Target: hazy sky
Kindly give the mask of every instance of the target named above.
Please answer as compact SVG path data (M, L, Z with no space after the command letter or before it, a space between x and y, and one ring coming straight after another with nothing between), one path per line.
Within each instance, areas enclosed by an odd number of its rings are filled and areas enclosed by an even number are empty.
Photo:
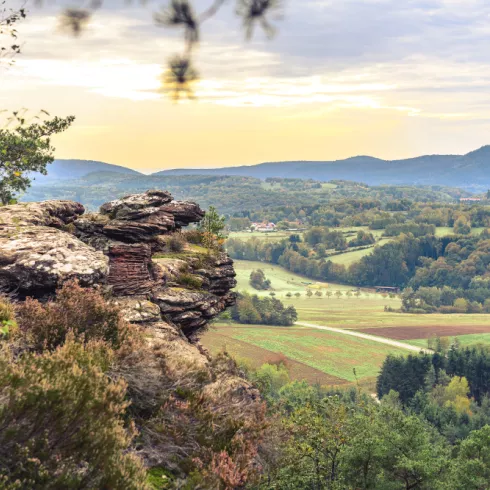
M42 108L54 115L76 115L76 123L67 133L56 138L57 157L101 160L147 171L179 167L209 167L283 160L329 160L364 154L393 159L428 153L465 153L490 142L490 2L486 0L284 0L282 20L273 21L279 32L270 42L259 29L251 42L245 42L239 19L234 16L231 4L205 25L195 62L202 79L196 87L197 101L175 104L159 92L159 80L167 59L182 49L179 32L154 26L151 13L161 4L150 1L145 7L129 6L122 0L107 0L83 36L77 39L58 33L56 14L68 3L59 0L48 7L29 7L29 19L18 27L24 47L13 68L0 68L0 107L10 109L27 107L33 112ZM202 10L211 1L199 0L194 3Z

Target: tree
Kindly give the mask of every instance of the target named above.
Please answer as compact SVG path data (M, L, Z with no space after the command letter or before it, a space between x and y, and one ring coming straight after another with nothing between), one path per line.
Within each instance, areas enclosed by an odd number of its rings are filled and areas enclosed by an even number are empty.
M454 225L454 232L458 234L460 234L467 235L471 233L471 226L467 219L463 218L465 217L461 217L456 220L456 221Z
M27 123L24 117L15 112L13 121L17 126L13 129L0 129L0 200L3 206L14 201L16 193L25 191L31 185L31 172L38 172L44 175L48 172L46 166L54 161L54 149L51 145L51 137L66 130L72 123L76 119L72 116L63 119L58 117L39 123Z
M489 488L490 474L490 426L486 425L482 429L472 432L467 439L462 442L453 469L451 476L451 485L447 488L454 489L477 490Z
M268 290L271 286L271 282L267 279L263 270L262 269L258 269L251 272L249 282L252 287L258 290Z
M204 233L208 234L215 237L220 240L227 238L223 233L225 226L225 217L219 215L215 207L211 205L199 225L199 230Z
M327 290L325 294L329 299L333 294L332 291L328 290Z
M311 297L313 294L313 293L309 288L306 293L306 294L310 299Z
M337 298L343 297L341 296L343 295L342 291L338 290L335 292L335 296L337 296Z

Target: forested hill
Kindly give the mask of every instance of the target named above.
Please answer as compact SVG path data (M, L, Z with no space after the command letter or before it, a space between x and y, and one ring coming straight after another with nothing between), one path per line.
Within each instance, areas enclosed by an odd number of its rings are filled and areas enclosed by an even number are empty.
M414 158L398 160L384 160L367 156L358 156L342 160L332 161L288 161L264 163L250 166L229 167L212 169L183 169L167 170L153 174L161 176L170 175L188 175L192 174L248 176L263 179L273 177L280 177L310 179L325 181L337 179L361 181L371 185L390 184L403 184L444 185L461 187L474 191L482 191L490 186L490 145L464 155L427 155Z
M201 175L187 176L154 176L127 174L119 174L112 172L96 172L77 179L35 184L21 199L25 201L40 201L50 199L66 199L80 202L91 210L96 210L102 203L128 194L141 192L147 189L168 189L177 199L199 201L204 208L214 205L222 213L231 215L235 213L247 212L281 206L317 206L348 198L379 200L383 202L400 199L406 199L418 202L433 202L454 203L461 197L471 195L462 189L439 186L369 186L358 182L336 181L327 183L310 180L292 179L268 179L264 181L256 178L235 176L205 176Z
M54 182L62 180L69 180L81 178L90 174L101 172L114 174L137 175L141 175L139 172L123 166L115 165L97 161L70 159L65 160L59 159L48 166L48 175L34 174L35 181L34 184L40 184L48 182Z

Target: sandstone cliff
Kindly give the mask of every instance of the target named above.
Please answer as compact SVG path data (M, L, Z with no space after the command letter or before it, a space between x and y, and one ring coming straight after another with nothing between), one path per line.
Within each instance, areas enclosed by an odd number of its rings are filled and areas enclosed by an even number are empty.
M164 191L149 191L143 194L133 195L104 204L98 214L85 215L82 204L68 201L51 201L13 205L0 208L0 289L21 298L27 296L48 297L67 280L76 279L84 286L104 285L128 310L127 316L134 322L167 321L190 338L225 308L234 303L234 295L230 290L235 286L233 262L227 255L189 246L179 254L166 252L161 260L153 260L155 253L165 251L168 236L189 224L199 222L205 214L196 203L174 201L169 193ZM183 274L195 278L194 286L191 290L178 281ZM131 308L141 309L144 304L153 315L135 314Z

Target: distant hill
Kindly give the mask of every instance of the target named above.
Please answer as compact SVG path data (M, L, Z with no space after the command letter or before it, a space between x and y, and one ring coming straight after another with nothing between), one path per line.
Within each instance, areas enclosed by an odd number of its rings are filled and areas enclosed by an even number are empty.
M358 156L342 160L330 161L294 161L272 162L249 166L229 167L210 169L182 169L166 170L152 174L157 176L180 175L218 175L245 176L263 179L274 177L312 179L323 181L337 180L338 179L364 182L370 185L391 184L432 185L441 185L462 187L475 191L490 188L490 146L485 146L477 150L464 155L427 155L414 158L399 160L384 160L368 156Z
M80 160L72 159L74 160L56 160L47 167L48 175L45 176L37 173L32 176L35 179L34 184L42 184L55 181L77 179L86 176L90 174L101 173L137 175L142 175L141 173L126 167L106 163L98 161Z

